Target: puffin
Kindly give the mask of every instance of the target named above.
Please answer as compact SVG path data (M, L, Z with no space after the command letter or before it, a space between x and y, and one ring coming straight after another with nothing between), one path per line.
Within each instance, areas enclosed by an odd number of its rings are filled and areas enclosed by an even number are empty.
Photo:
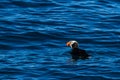
M85 59L89 59L90 57L90 55L86 53L86 51L82 49L79 48L79 45L77 41L73 40L69 41L66 43L66 46L71 47L72 51L71 50L70 54L72 58L71 60L74 61L76 61L80 59L85 60Z

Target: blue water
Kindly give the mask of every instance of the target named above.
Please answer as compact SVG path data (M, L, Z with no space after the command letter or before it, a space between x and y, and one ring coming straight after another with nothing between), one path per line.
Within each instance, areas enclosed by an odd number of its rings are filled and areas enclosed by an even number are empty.
M120 0L0 0L0 80L120 80ZM86 60L80 60L74 64L70 64L66 62L70 57L69 52L71 49L65 45L68 40L77 40L81 49L85 49L93 58Z

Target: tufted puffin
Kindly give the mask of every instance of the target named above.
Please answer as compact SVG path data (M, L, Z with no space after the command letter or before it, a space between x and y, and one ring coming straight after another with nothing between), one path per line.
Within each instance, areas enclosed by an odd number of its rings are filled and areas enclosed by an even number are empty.
M85 50L79 48L79 45L77 41L73 40L66 43L66 45L72 48L72 49L71 53L70 53L72 57L72 61L76 61L80 59L84 59L82 60L87 59L91 56L87 54Z

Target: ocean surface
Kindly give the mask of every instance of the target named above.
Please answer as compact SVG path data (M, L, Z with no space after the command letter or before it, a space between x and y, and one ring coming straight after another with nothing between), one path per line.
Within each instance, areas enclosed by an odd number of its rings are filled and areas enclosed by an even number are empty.
M0 0L0 80L120 80L120 0ZM80 60L73 64L67 62L71 57L69 53L71 49L66 46L66 42L70 40L77 40L79 43L79 47L87 51L87 53L91 55L91 59L84 60Z

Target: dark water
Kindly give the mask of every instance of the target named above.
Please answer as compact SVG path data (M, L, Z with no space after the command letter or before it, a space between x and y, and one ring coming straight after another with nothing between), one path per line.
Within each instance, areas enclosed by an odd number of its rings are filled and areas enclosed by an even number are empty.
M0 3L0 80L120 80L120 0L1 0ZM67 47L66 48L65 43L70 40L77 40L80 44L80 48L86 50L88 54L92 55L92 58L88 60L79 60L76 64L72 65L67 63L67 61L70 57L68 51L71 49Z

